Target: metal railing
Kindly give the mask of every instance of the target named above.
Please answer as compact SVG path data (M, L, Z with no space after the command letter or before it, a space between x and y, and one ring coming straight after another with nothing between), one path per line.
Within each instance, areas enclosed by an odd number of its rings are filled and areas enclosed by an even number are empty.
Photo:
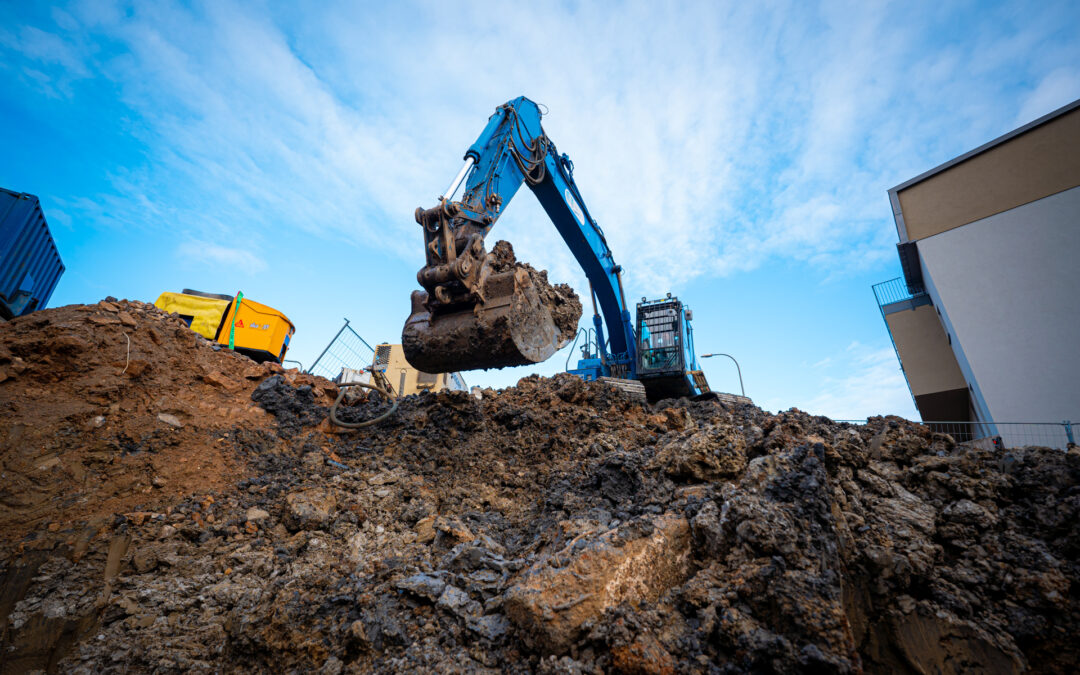
M936 432L949 434L959 443L970 444L985 448L1004 449L1033 446L1067 449L1070 444L1076 444L1071 422L1065 421L1060 423L1018 422L995 422L989 423L967 422L927 422L926 425Z
M375 351L355 330L351 328L349 321L346 317L345 323L312 365L306 372L332 379L339 375L343 367L358 370L370 365ZM370 354L365 353L364 347Z
M1076 433L1070 420L1059 422L983 422L961 421L934 421L921 423L935 432L949 435L959 444L991 449L1001 450L1031 446L1055 448L1065 450L1076 443ZM867 420L835 420L835 421L863 425Z
M879 307L883 307L894 303L912 299L926 295L925 289L919 287L911 288L906 282L904 277L898 277L893 279L873 285L873 291Z
M921 298L927 297L925 293L917 294L911 293L904 277L898 277L893 279L873 285L872 289L888 334L900 367L911 395L913 405L917 406L911 384L904 369L902 360L886 316L886 306L906 300L911 302L911 309L914 309L914 300L917 296Z

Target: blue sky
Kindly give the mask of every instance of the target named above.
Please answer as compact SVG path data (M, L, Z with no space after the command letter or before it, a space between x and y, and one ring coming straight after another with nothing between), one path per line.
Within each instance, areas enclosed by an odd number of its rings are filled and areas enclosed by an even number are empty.
M869 286L900 274L886 189L1080 97L1080 4L1073 2L450 3L248 2L0 2L0 186L39 195L67 269L50 304L92 302L108 295L153 301L160 292L188 287L248 296L283 310L298 327L291 356L309 364L347 317L368 342L397 341L423 254L414 208L432 206L495 106L522 93L548 106L544 127L559 149L573 157L578 185L625 271L629 298L675 293L694 309L698 351L732 353L741 363L748 395L767 410L800 409L844 419L886 413L918 418ZM585 278L532 195L522 190L489 236L512 241L519 256L584 292ZM564 368L566 351L538 367L464 374L470 384L506 386L532 371L551 374ZM738 391L730 360L703 362L714 389Z

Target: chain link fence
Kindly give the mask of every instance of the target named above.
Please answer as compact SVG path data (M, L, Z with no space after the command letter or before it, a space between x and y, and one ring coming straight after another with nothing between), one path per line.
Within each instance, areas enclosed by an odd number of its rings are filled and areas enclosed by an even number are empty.
M324 377L332 380L340 374L343 368L358 370L371 365L375 351L352 327L347 317L344 324L320 355L306 372Z

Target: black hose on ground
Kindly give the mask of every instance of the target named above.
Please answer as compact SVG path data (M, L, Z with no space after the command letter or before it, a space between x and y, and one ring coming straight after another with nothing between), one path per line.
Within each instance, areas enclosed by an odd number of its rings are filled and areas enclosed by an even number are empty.
M339 394L329 410L329 418L332 423L343 428L354 429L368 427L384 420L396 412L400 400L385 389L375 384L355 382L339 384ZM336 415L337 409L346 394L346 388L351 386L358 386L376 391L392 402L391 408L384 413L370 420L352 423L339 420Z

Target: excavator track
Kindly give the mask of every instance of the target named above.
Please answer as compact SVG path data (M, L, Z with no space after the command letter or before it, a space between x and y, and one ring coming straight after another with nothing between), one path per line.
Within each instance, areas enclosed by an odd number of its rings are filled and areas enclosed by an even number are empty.
M641 381L608 377L599 377L597 381L617 389L624 393L631 399L643 403L647 403L647 397L645 388Z

